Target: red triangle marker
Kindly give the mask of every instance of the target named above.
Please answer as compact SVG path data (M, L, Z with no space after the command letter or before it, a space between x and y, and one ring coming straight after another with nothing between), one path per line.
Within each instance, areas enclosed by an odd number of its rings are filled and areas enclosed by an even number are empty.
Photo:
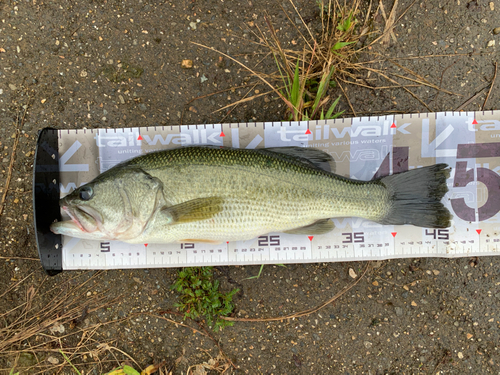
M391 232L391 234L394 238L397 234L397 232Z
M149 245L147 243L143 245L146 247Z
M394 124L396 123L392 123L391 128L395 128L398 127Z
M312 241L314 236L308 236L308 238L311 242Z
M230 241L226 241L227 245L229 242Z
M137 140L142 141L143 139L141 135L139 135L137 139Z
M478 124L475 118L472 123L473 124Z
M310 130L308 128L305 133L306 135L311 134L312 134Z
M221 132L220 135L220 137L225 137L225 136L224 132Z
M478 234L479 236L481 234L482 230L483 229L476 229L476 231Z

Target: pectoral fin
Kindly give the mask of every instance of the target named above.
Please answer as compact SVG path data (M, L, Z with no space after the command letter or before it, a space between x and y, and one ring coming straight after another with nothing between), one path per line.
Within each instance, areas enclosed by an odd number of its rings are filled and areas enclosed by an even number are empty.
M169 224L178 224L204 220L210 218L222 211L223 205L223 199L219 197L210 197L206 198L201 198L195 199L172 206L162 208L161 213L169 218Z
M284 233L291 234L317 235L322 234L328 233L334 229L334 223L329 219L321 219L307 226L292 229L284 232Z

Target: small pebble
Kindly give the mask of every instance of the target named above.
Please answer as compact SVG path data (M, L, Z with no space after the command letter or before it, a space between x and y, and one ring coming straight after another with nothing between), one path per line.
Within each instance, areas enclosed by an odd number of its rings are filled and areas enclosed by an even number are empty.
M487 47L491 47L495 46L495 40L491 40L487 43Z
M354 279L357 278L357 275L355 271L351 268L349 270L349 276Z
M500 34L500 27L495 27L497 28L493 29L493 34L498 35L496 34Z
M60 361L56 358L52 356L49 356L47 359L48 362L54 365L58 364L59 362Z
M193 66L193 60L185 59L183 60L182 60L181 64L181 68L188 69L192 68Z

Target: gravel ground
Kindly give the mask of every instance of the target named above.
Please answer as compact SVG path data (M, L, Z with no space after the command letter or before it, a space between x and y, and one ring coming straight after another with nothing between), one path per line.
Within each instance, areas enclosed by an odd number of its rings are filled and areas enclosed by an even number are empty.
M240 322L210 337L164 319L182 320L176 315L158 313L172 309L177 297L170 289L178 270L171 269L64 272L52 278L46 277L39 263L32 225L31 176L37 131L48 126L59 128L93 128L215 123L219 122L278 121L284 118L284 107L271 93L239 106L229 113L213 111L265 87L240 86L254 80L237 64L191 42L207 45L235 57L264 72L273 72L275 65L256 42L257 26L265 30L264 15L268 14L286 48L299 41L298 30L303 30L289 2L261 0L151 1L139 0L53 1L0 1L0 196L4 194L11 158L15 158L4 210L0 218L0 284L5 290L26 277L25 282L1 295L2 326L21 318L32 289L40 296L27 305L35 312L50 308L53 296L88 279L81 302L84 307L80 318L51 332L58 344L43 344L48 336L38 336L20 343L15 350L27 352L18 358L18 364L47 366L25 372L57 373L64 360L57 350L62 348L69 353L80 342L80 355L71 360L87 373L108 372L129 354L142 367L163 361L176 374L186 373L189 366L206 361L219 352L216 341L235 366L230 372L256 374L330 374L500 373L500 307L500 263L498 258L426 259L392 260L372 263L366 274L355 287L319 312L298 319L273 322ZM420 101L401 89L372 90L347 85L347 94L357 115L481 109L496 68L500 36L492 31L500 26L500 1L415 1L398 1L397 16L408 10L396 23L393 43L372 48L393 60L374 64L386 72L405 74L402 66L454 94L447 94L424 86L412 89ZM225 267L214 271L224 290L242 288L236 299L236 317L268 317L285 315L319 305L353 282L349 268L361 276L366 264L365 263L298 264L285 267L266 266L260 279L246 279L258 273L258 267ZM313 29L319 25L318 7L312 1L296 1L299 11ZM0 372L8 373L16 361L15 353L0 354ZM500 93L497 79L485 109L499 109ZM101 294L117 300L101 309L93 310L92 297ZM383 28L383 19L379 11L372 21L373 28ZM389 86L387 81L374 79L366 81L375 86ZM193 60L193 68L184 69L180 66L183 60ZM340 107L352 111L343 97ZM68 365L60 373L73 373ZM394 4L384 2L387 12ZM13 315L6 312L20 305ZM42 349L29 350L40 343Z

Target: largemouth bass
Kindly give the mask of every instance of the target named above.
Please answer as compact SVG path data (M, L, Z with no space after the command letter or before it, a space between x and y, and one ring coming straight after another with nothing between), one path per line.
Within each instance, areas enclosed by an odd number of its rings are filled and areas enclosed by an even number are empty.
M355 216L384 224L405 224L433 228L444 228L450 226L451 215L440 201L447 191L446 180L450 175L446 164L438 164L368 181L359 181L343 177L326 170L325 166L331 161L331 156L316 149L293 147L251 150L247 149L215 148L200 146L161 151L140 156L115 166L60 200L60 205L72 220L53 223L51 227L52 232L80 238L104 240L116 240L132 243L204 242L217 243L225 241L248 240L270 232L281 232L312 235L326 233L335 228L330 218Z

